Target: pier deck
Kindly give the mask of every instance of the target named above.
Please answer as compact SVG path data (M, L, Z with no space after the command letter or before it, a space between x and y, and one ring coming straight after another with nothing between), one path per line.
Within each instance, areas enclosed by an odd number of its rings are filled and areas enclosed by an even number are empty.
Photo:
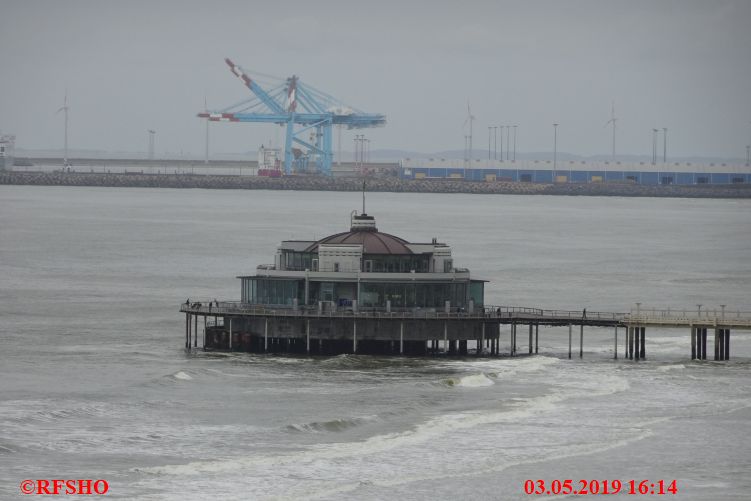
M646 358L646 328L685 328L691 332L691 359L706 359L707 330L715 330L715 360L728 360L730 356L730 330L751 330L751 312L712 310L697 311L637 308L627 313L555 310L524 307L488 306L469 311L452 309L441 311L434 309L326 309L322 307L269 307L237 302L204 301L181 305L180 311L186 314L186 347L198 347L198 317L204 317L203 348L208 349L259 352L319 353L324 354L347 353L402 354L414 355L445 354L467 355L469 341L477 355L499 355L502 326L509 326L509 356L517 355L517 333L520 326L529 328L528 354L538 353L539 326L569 326L569 359L572 355L573 326L579 326L579 356L584 357L584 327L614 329L614 357L618 359L618 328L625 330L624 358L638 360Z

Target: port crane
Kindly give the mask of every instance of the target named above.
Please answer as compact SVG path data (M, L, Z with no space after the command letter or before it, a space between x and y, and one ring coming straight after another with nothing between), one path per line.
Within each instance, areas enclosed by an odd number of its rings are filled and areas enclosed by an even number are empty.
M253 93L252 97L218 111L204 111L197 116L212 121L271 123L286 126L284 157L284 175L312 170L311 163L320 174L331 175L332 157L332 125L355 129L385 126L386 119L384 115L363 112L344 104L329 95L301 82L298 77L293 75L269 90L265 90L254 80L249 77L244 70L229 59L224 59L232 72ZM293 145L300 145L308 151L305 155L298 147L293 149Z

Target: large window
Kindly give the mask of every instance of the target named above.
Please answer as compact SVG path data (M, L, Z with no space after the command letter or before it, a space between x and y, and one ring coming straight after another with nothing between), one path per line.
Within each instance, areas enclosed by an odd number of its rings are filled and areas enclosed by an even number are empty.
M296 297L301 305L303 301L302 294L304 294L304 283L293 280L278 280L268 279L244 278L242 281L242 301L254 304L281 305L292 305Z
M448 283L409 283L395 284L362 282L360 288L360 304L365 307L386 307L386 301L391 301L391 307L416 307L443 308L446 300L450 301L452 307L466 307L466 298L467 284L454 282Z

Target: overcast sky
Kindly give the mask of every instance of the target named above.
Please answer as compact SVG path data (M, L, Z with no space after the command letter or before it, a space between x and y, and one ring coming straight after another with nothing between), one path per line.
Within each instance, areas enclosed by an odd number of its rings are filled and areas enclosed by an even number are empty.
M668 127L669 155L743 157L751 136L751 2L747 0L679 1L630 0L532 1L280 1L0 0L0 132L17 134L17 147L40 149L63 147L63 119L57 111L67 90L70 109L70 148L144 152L148 145L147 128L156 129L157 153L204 154L204 123L196 116L207 97L209 108L222 108L249 96L249 92L228 70L222 58L229 57L248 70L285 77L291 74L357 108L388 115L386 128L365 130L373 149L399 149L427 152L463 149L468 99L476 116L474 142L476 149L487 148L489 125L518 124L518 152L552 151L554 121L559 123L558 150L585 155L608 154L611 146L611 130L603 126L610 117L612 100L618 117L617 153L651 155L653 128ZM212 125L212 150L227 152L255 151L261 142L282 137L274 125L230 123ZM344 149L351 150L353 132L344 132Z

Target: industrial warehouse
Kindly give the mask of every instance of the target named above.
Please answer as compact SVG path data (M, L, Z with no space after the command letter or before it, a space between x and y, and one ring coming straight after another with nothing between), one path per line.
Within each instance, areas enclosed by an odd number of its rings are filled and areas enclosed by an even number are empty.
M401 175L403 179L415 180L426 179L455 179L484 182L558 183L625 183L643 185L692 185L717 184L721 185L751 183L751 170L748 165L736 164L713 164L671 163L653 164L642 162L601 162L571 161L559 162L554 166L552 161L528 160L507 161L477 160L470 162L460 160L438 159L403 159L401 166Z

